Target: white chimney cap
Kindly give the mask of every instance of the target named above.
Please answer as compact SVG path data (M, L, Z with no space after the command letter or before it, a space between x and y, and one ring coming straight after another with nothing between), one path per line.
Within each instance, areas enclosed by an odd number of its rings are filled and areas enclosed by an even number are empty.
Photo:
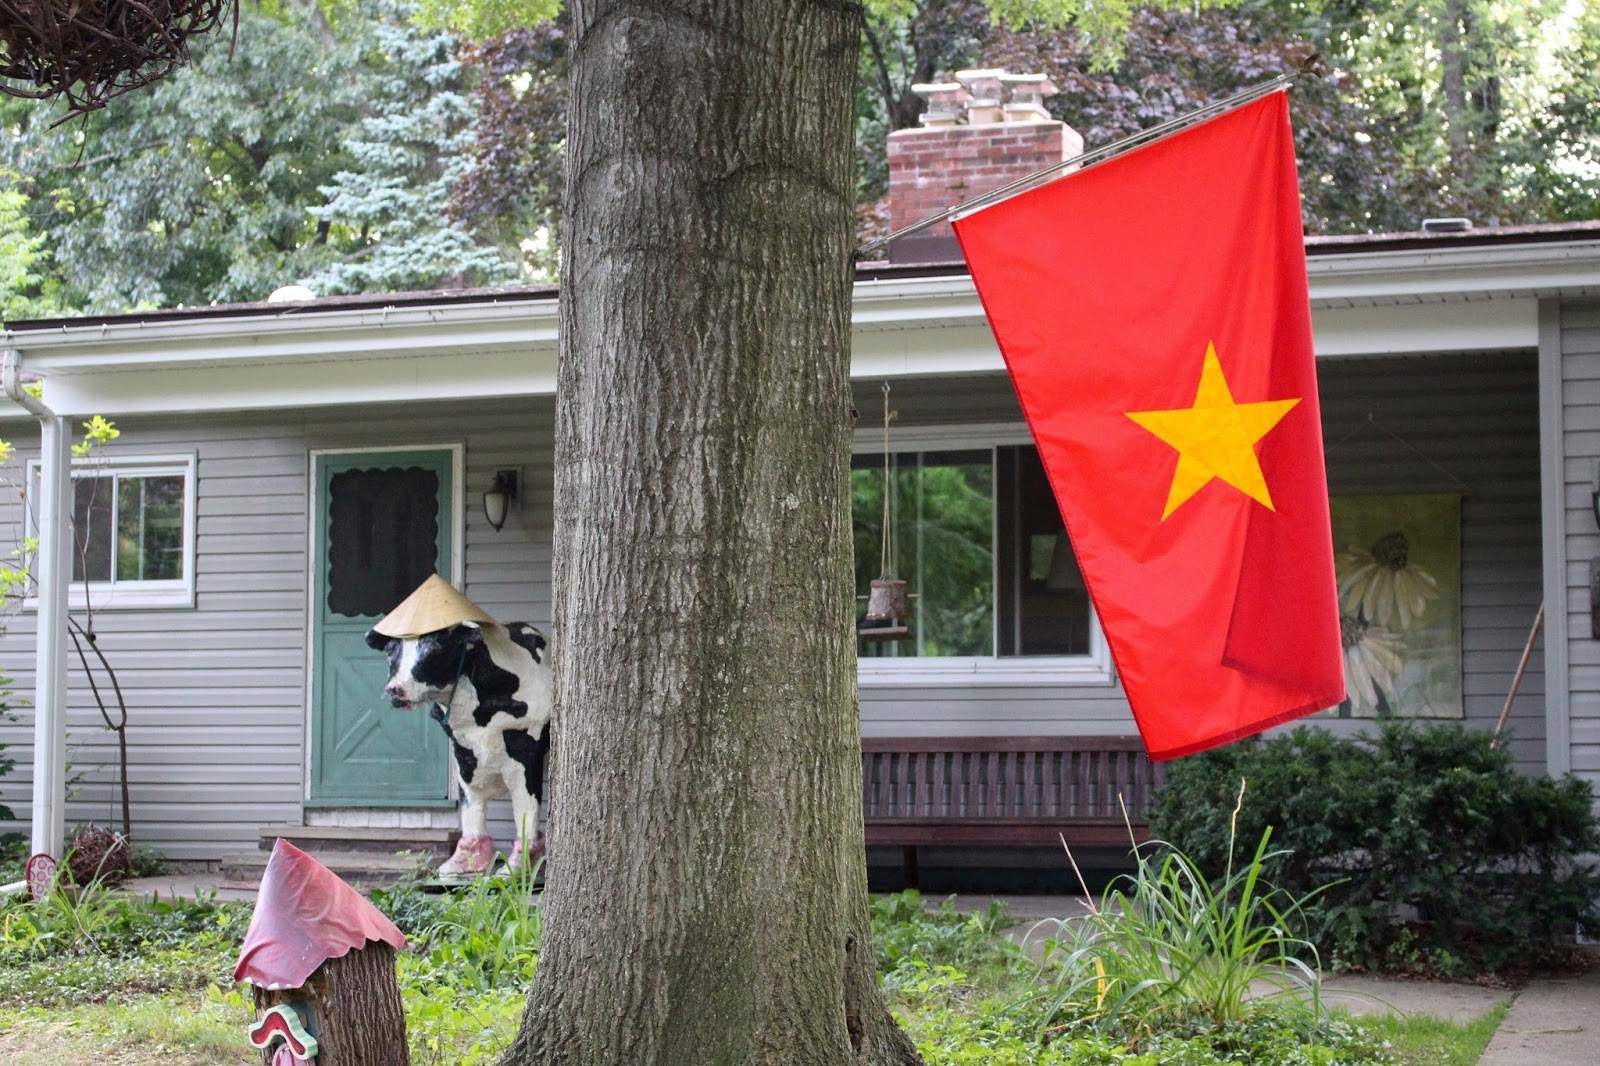
M313 291L303 285L293 284L278 288L271 293L266 300L270 303L291 302L300 302L313 300L317 297Z

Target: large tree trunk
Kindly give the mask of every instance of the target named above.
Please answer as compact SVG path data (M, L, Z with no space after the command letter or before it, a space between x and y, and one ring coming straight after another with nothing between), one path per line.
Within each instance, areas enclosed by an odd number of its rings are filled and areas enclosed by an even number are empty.
M823 0L574 1L556 475L555 600L557 698L545 934L534 989L507 1064L594 1066L909 1063L917 1056L882 1007L873 978L864 882L848 476L852 109L860 9Z

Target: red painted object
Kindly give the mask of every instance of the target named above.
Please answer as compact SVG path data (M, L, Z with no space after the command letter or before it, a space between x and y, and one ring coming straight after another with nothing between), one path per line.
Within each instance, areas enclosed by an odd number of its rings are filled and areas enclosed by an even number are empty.
M59 865L51 855L40 852L27 859L24 869L24 876L29 888L31 897L36 901L41 899L51 891L55 884Z
M256 909L242 945L234 979L267 989L289 989L303 986L315 970L327 960L339 958L374 941L384 941L398 951L406 947L405 937L382 913L330 870L281 838L276 843L261 882Z
M1172 758L1216 746L1343 701L1343 665L1298 188L1286 97L1280 92L1167 138L975 212L953 223L999 346L1004 355L1150 758Z
M317 1054L318 1042L307 1032L294 1008L286 1004L280 1004L268 1010L261 1019L247 1030L252 1045L259 1049L267 1049L280 1040L282 1045L274 1055L273 1066L292 1066L295 1061L308 1062Z

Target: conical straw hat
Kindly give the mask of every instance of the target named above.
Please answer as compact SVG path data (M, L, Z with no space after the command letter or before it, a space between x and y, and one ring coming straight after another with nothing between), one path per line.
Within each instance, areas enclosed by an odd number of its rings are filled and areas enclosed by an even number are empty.
M438 575L433 574L409 596L373 627L380 634L401 639L412 638L469 621L498 624L492 617Z

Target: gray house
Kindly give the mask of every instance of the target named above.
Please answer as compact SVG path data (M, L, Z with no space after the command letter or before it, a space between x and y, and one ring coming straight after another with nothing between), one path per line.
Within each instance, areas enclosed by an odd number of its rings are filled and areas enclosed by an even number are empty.
M16 375L42 378L47 408L75 424L97 413L115 421L123 435L72 472L69 507L88 534L72 574L71 613L82 621L85 601L129 705L129 780L136 837L175 859L210 860L253 845L264 824L442 827L456 824L442 738L426 719L387 708L380 697L382 659L361 645L363 631L435 568L496 617L548 627L557 293L531 288L252 304L13 324L4 338ZM1345 732L1382 713L1496 724L1541 601L1546 621L1507 727L1519 765L1530 773L1575 771L1600 785L1600 648L1591 624L1590 561L1600 553L1600 528L1591 499L1600 475L1600 223L1307 241L1325 439L1343 581L1385 592L1394 617L1354 612L1346 638L1359 694L1317 722ZM858 570L877 577L884 481L883 384L897 413L890 449L896 570L919 592L909 640L861 642L860 689L863 736L1101 736L1133 733L1132 719L1069 554L1001 360L968 277L959 262L901 262L860 267L855 292L853 370L858 411ZM117 819L116 751L75 660L65 694L69 824ZM0 413L0 435L19 446L11 473L30 497L0 499L0 542L31 535L51 463L40 461L40 419L15 404ZM26 819L33 808L34 712L25 707L0 731L19 767L0 782L0 798ZM30 604L8 620L0 660L23 696L34 691L37 612ZM516 489L504 525L493 528L480 501L497 480ZM949 250L936 236L906 256L939 259Z

